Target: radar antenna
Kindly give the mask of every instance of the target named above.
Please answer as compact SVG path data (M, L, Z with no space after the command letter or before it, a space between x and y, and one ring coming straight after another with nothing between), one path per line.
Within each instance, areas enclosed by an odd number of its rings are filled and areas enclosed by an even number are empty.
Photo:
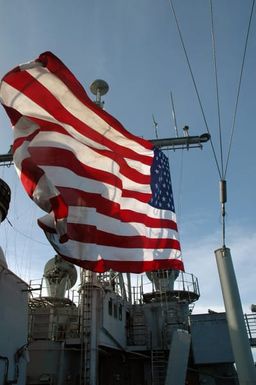
M175 132L176 133L176 137L179 137L177 123L176 114L175 110L173 96L171 91L170 93L171 100L172 110L172 114L174 126Z
M154 115L152 113L152 118L154 126L156 139L158 139L158 124L155 119Z
M104 105L104 101L101 100L101 96L105 95L109 90L109 87L106 81L100 79L96 79L90 86L90 90L96 97L95 103L101 108L103 109Z

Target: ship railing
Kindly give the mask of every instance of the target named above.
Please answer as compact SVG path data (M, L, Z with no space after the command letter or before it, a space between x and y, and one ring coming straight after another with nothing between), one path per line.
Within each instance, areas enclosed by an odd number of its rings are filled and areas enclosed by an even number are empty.
M190 304L197 300L200 296L200 292L198 283L198 279L192 274L188 273L180 272L175 280L173 278L173 271L164 270L156 273L158 275L154 276L153 274L141 274L136 276L132 281L132 286L131 290L132 296L132 304L139 304L143 303L147 299L154 298L158 295L160 296L164 294L167 294L181 300L187 300Z
M108 288L112 290L118 295L123 298L127 298L127 285L124 279L123 273L115 272L111 270L106 272L97 274L97 280L101 285L104 289Z
M43 301L44 298L48 298L49 296L45 279L41 277L41 279L30 280L29 285L30 299L32 303L33 299L37 299L39 301L40 297ZM76 287L73 288L66 291L65 298L69 300L75 304L77 307L79 303L79 295Z
M249 313L251 314L246 314L244 315L245 323L249 340L252 347L256 347L256 314L254 313Z
M29 314L29 328L28 326L29 334L29 340L40 340L63 341L69 339L75 339L79 338L80 328L80 324L79 320L78 309L74 308L62 310L46 307L48 308L41 308L37 309L32 309Z

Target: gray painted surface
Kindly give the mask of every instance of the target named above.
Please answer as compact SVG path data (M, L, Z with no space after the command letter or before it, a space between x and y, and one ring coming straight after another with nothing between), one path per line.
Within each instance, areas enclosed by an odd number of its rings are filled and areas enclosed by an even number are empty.
M190 334L187 331L178 329L174 331L169 353L169 357L167 369L167 373L165 383L165 385L184 385L185 383L187 371L187 367L191 338Z
M234 362L234 358L229 335L225 313L216 313L212 314L207 314L191 315L191 325L192 345L195 364L218 363Z
M125 326L126 322L126 306L124 306L124 300L119 296L112 292L105 292L103 303L102 316L102 328L99 339L99 344L115 348L126 348L126 330Z
M27 284L9 270L0 265L0 301L1 305L0 318L0 328L1 332L0 337L0 356L7 358L5 359L0 359L0 385L4 384L5 370L8 359L9 365L7 376L7 381L17 381L17 385L25 385L26 365L27 364L25 350L21 349L27 342L28 305ZM15 353L19 374L17 379L17 377L15 361ZM16 353L20 350L20 354Z
M65 384L77 383L79 378L80 352L73 347L65 346L64 341L59 341L39 340L31 342L30 347L30 354L31 358L28 366L27 375L27 384L52 383L60 385Z

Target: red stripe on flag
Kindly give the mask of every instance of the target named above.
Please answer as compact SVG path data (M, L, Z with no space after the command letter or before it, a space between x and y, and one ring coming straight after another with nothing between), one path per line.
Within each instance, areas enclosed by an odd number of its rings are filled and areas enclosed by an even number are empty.
M97 212L103 215L111 217L115 219L119 219L125 223L132 222L144 224L148 227L155 228L162 228L171 229L177 231L177 226L176 222L168 219L156 218L149 217L148 215L131 210L122 209L119 204L109 200L96 193L90 193L83 191L71 188L62 187L58 187L58 188L65 200L69 206L86 207L97 207Z
M81 84L76 78L73 74L65 65L60 59L50 52L46 52L41 54L37 60L43 64L49 71L57 76L76 96L82 103L88 107L93 111L111 126L113 127L129 139L134 141L138 143L147 149L153 149L153 145L145 139L138 137L127 131L119 121L105 111L98 107L95 103L91 101Z
M14 140L13 145L13 152L15 152L18 148L22 146L24 142L31 142L31 139L32 141L34 137L38 134L39 130L39 129L37 130L33 133L30 135L28 135L23 137L17 138L18 139Z
M26 135L26 131L24 129L24 135L26 136L21 136L14 140L13 145L13 149L15 150L19 147L26 141L30 141L40 132L52 132L59 133L68 137L69 135L65 129L61 126L55 123L39 119L33 117L33 120L31 120L31 124L35 123L38 125L38 129L30 135ZM23 116L22 115L18 114L19 118ZM22 132L19 128L19 130L22 135ZM16 111L16 110L11 109L11 110ZM18 122L16 121L15 125Z
M17 122L22 116L18 111L11 107L4 105L3 106L10 119L13 126L15 126L15 125Z
M22 161L22 166L21 181L25 189L30 197L32 198L33 193L39 180L42 176L44 174L43 170L38 167L37 166L31 159L32 158L27 158Z
M114 175L113 173L104 171L97 168L88 166L78 160L76 156L72 151L72 150L54 147L50 147L50 143L48 147L31 147L30 152L35 162L40 165L63 167L73 171L75 174L108 183L119 188L123 188L118 175ZM151 176L142 174L132 168L119 156L108 151L95 150L97 153L113 160L120 166L120 173L126 177L138 183L149 185ZM98 166L96 162L94 166Z
M106 231L99 230L96 226L84 224L68 223L68 228L67 232L69 239L74 240L79 242L94 243L100 245L122 248L127 248L134 249L138 248L151 249L164 249L164 248L180 250L180 245L178 241L174 239L162 238L147 238L146 236L140 235L135 236L119 235L113 234ZM126 226L130 226L127 223Z
M167 270L171 269L184 271L184 266L182 261L178 259L168 259L148 261L143 261L139 262L133 261L128 261L102 260L94 262L85 260L75 260L66 256L62 255L64 259L81 267L85 269L89 269L89 270L97 272L102 273L111 269L115 271L122 272L127 272L131 271L131 265L133 268L133 273L139 273L149 271L153 271L162 269Z
M55 216L55 219L59 219L66 218L68 214L68 208L63 199L62 196L58 195L49 199L51 204L51 206Z

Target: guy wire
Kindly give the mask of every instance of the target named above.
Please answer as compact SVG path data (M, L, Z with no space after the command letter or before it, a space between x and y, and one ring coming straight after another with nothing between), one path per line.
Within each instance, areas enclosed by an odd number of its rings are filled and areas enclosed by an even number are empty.
M202 104L198 89L196 83L188 56L184 41L179 24L172 0L169 0L169 4L171 8L176 24L178 31L180 39L186 59L189 70L192 80L197 97L201 111L206 128L207 131L210 135L210 132L206 118ZM221 179L221 173L214 146L211 138L210 137L210 142L214 157L219 176L220 176Z
M221 165L221 177L223 178L224 171L223 158L223 152L221 122L220 110L219 91L218 75L217 66L216 50L215 35L214 24L213 15L213 11L212 0L210 0L210 5L211 23L212 43L213 58L214 66L215 81L216 93L217 104L218 120L219 140L220 149Z
M248 42L251 26L251 24L253 13L255 2L255 0L253 0L251 9L250 18L249 20L247 32L243 57L241 68L239 81L237 95L235 106L235 110L234 113L232 126L230 139L226 163L224 175L224 178L226 178L226 175L229 162L231 149L234 133L235 124L236 120L238 105L240 93L242 79L244 68L246 54L247 50Z

